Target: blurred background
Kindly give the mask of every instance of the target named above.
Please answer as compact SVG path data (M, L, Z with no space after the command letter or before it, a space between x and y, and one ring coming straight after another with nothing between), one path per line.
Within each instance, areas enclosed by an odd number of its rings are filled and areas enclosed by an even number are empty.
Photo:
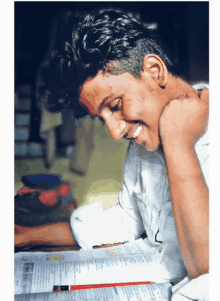
M185 79L192 83L203 80L208 83L209 75L209 2L203 2L111 2L66 2L15 2L15 83L15 192L23 186L21 179L22 175L37 173L59 173L63 179L73 184L73 194L80 204L102 199L105 208L114 205L118 192L121 187L123 167L128 142L124 141L114 142L110 140L106 129L98 120L94 121L88 117L80 126L76 127L73 121L72 126L72 134L62 121L62 116L58 114L51 116L42 116L37 107L34 90L38 66L43 60L48 49L49 38L52 20L57 13L68 10L73 10L85 12L104 7L122 8L151 23L158 29L162 38L174 52L174 57ZM42 120L46 121L55 120L52 129L41 132ZM72 116L65 116L65 120L73 120Z

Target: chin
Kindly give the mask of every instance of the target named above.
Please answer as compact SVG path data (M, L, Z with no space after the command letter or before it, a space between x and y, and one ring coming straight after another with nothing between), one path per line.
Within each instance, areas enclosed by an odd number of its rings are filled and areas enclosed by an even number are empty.
M159 144L150 148L148 144L147 146L147 143L144 143L143 145L147 151L152 152L154 152L158 151L158 150L160 146Z
M146 148L146 150L150 152L154 152L158 151L159 147L157 148L152 149Z

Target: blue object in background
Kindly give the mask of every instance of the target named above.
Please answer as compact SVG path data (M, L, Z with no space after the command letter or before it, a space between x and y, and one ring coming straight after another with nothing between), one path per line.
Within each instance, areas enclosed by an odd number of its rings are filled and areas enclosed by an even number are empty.
M23 141L28 140L29 134L29 129L27 128L15 128L15 140L21 140Z
M43 189L48 190L56 187L60 185L62 180L60 175L56 174L36 174L34 175L27 175L22 177L22 183L26 186L30 188Z
M15 156L23 156L27 155L28 151L28 147L27 143L23 142L25 143L16 143L15 141L15 146L14 150L15 152Z
M40 158L43 154L42 145L40 143L36 143L32 142L33 143L29 143L29 155L33 157L39 157L40 155Z
M72 192L71 190L66 198L62 198L60 202L63 206L64 205L74 200L74 197Z
M18 126L28 126L30 122L30 115L28 114L21 114L17 113L15 117L15 124Z

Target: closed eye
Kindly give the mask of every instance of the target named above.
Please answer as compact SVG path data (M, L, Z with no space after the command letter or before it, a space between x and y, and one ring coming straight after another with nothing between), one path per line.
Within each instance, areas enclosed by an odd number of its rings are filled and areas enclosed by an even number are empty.
M112 105L110 108L111 112L115 112L120 110L122 105L122 101L121 98L119 98L115 100L112 102L113 107Z
M110 111L114 112L119 110L119 108L118 104L116 105L110 109L112 110Z

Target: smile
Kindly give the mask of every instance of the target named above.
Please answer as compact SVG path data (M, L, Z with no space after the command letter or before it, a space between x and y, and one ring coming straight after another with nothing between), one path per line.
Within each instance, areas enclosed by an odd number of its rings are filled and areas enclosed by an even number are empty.
M135 133L134 133L132 138L135 139L139 136L143 128L143 126L141 125L136 129Z

